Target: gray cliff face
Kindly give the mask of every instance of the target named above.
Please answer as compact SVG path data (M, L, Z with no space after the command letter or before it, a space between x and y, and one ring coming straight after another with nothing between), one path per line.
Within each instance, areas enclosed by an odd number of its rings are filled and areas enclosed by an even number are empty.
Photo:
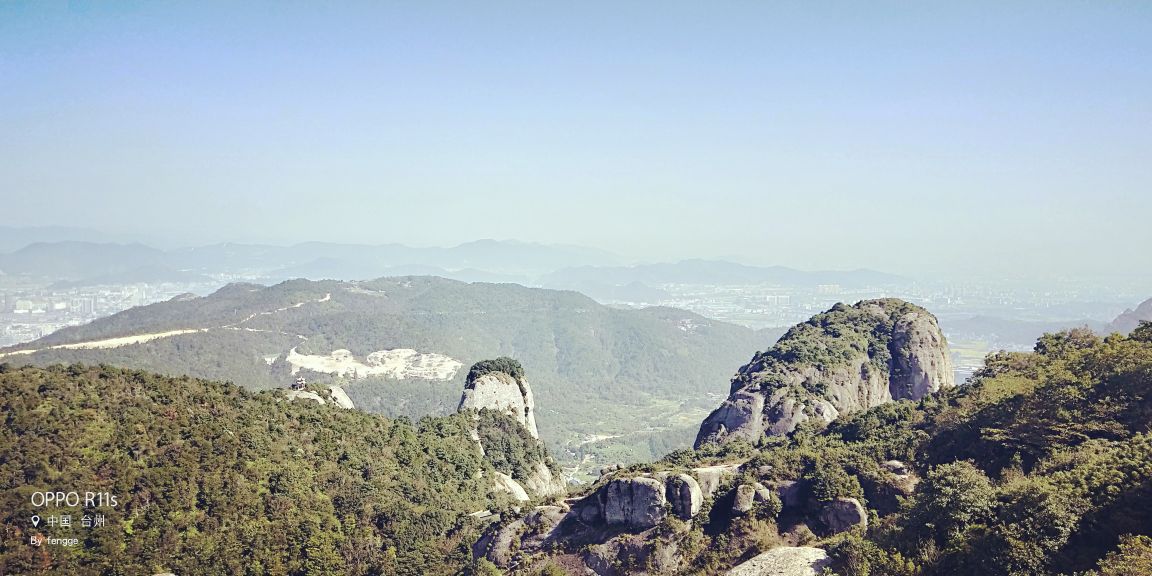
M824 423L830 422L840 415L870 408L893 400L921 398L940 389L955 386L952 363L945 339L934 316L922 308L896 299L861 301L853 306L839 304L830 310L794 327L769 350L757 354L750 363L741 368L733 380L730 396L703 422L696 441L696 448L711 442L723 442L741 439L754 442L764 435L782 435L791 432L802 422L814 418Z
M524 379L518 380L505 372L491 372L468 382L462 396L458 411L488 409L505 413L511 416L524 426L534 438L540 438L534 416L535 406L531 388Z
M687 474L678 474L668 478L665 483L666 489L666 499L669 503L674 514L683 520L689 520L695 517L701 510L703 503L703 494L699 484L693 477Z
M890 348L893 356L892 378L889 389L893 399L919 399L944 387L955 386L953 366L947 344L934 316L927 313L908 312L897 319Z

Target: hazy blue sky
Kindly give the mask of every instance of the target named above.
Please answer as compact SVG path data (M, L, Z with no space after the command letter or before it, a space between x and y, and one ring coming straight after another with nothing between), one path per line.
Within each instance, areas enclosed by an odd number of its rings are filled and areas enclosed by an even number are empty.
M812 268L868 267L908 273L941 271L1117 273L1152 270L1152 2L449 2L1 3L0 11L0 224L83 226L164 236L185 242L322 240L446 245L486 237L591 245L642 259L726 256L749 262Z

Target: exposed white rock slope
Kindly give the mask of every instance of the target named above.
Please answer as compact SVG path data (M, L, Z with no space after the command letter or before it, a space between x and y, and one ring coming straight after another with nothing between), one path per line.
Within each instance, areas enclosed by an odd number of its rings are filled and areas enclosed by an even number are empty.
M286 360L292 367L293 375L302 369L344 377L360 379L376 375L397 379L416 379L442 381L449 381L454 377L462 365L459 361L444 355L433 353L421 353L412 349L383 350L371 353L361 363L350 351L342 349L335 350L327 355L313 355L301 354L294 348L289 351Z

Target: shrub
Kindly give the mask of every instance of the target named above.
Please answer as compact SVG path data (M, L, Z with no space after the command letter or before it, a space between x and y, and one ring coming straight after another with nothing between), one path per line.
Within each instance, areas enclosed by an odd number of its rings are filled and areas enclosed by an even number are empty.
M470 369L466 381L471 382L485 375L496 372L502 372L507 374L519 381L523 379L525 374L522 366L519 361L508 357L500 357L495 359L485 360L475 363Z
M931 470L918 490L910 516L910 526L917 526L930 531L939 543L944 544L956 539L970 526L983 523L991 518L995 503L995 492L987 476L970 462L961 461L939 466Z

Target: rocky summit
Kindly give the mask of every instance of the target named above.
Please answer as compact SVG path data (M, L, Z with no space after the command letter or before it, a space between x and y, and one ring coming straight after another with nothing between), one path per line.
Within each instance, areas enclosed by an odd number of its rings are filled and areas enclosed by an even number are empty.
M732 381L730 395L702 424L696 440L696 446L739 439L755 442L765 435L783 435L791 432L802 422L814 418L823 423L830 422L841 414L862 410L895 400L919 399L932 392L955 385L952 364L946 341L934 316L923 308L898 299L863 300L852 306L840 304L792 328L770 349L756 354L751 361L740 369Z
M523 426L535 438L539 438L534 412L535 404L531 388L524 378L519 363L507 358L479 362L470 370L459 406L458 411L488 409L508 414Z
M476 427L470 432L481 452L500 472L496 486L521 501L529 500L529 496L548 497L562 495L565 491L565 484L545 446L540 440L534 414L535 404L531 388L526 379L522 365L514 359L503 357L476 363L469 372L458 410L472 414ZM514 422L511 429L502 426L502 422Z

